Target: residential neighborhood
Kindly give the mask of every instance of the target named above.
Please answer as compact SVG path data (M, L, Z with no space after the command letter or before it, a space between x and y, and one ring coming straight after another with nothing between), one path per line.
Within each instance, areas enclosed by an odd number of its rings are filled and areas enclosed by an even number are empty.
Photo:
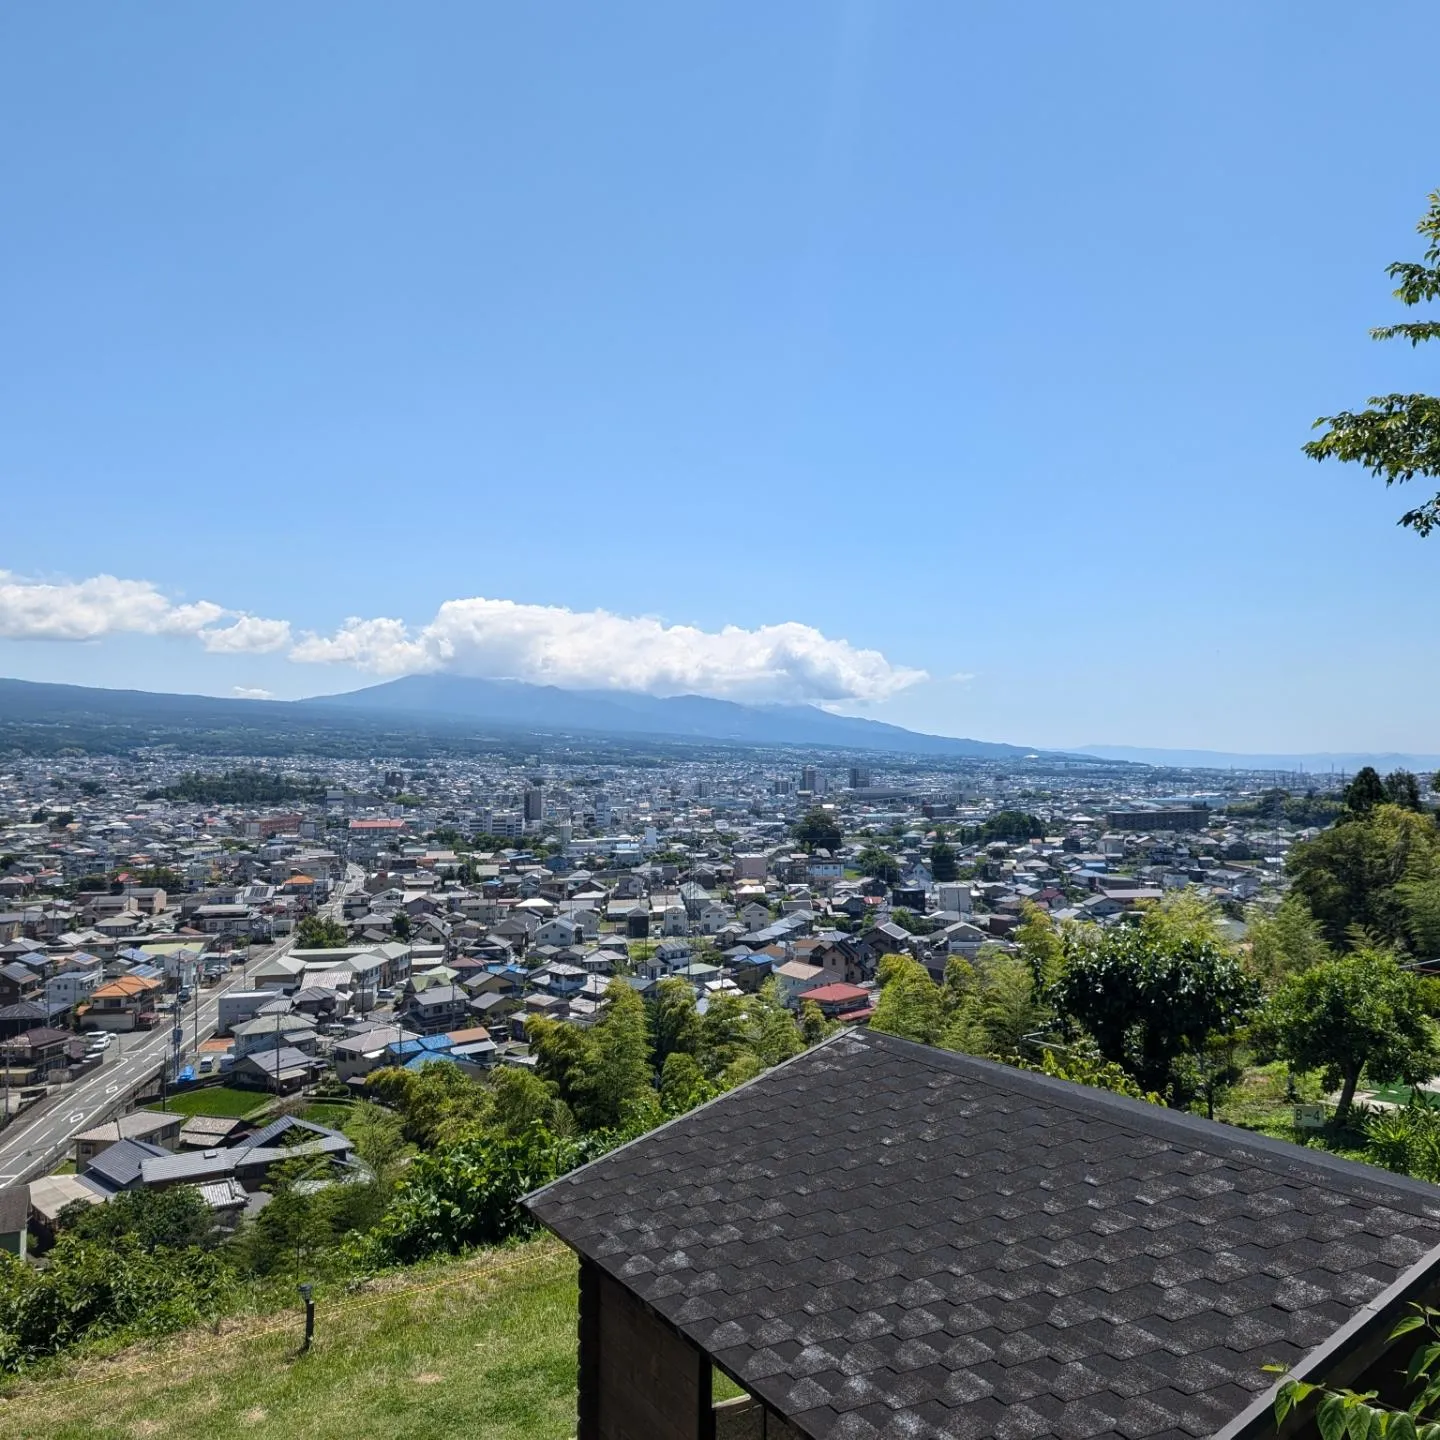
M450 1062L471 1076L536 1065L531 1032L537 1021L590 1029L605 1015L612 980L652 999L667 978L689 986L699 1015L720 998L771 992L795 1014L812 1005L828 1025L864 1025L873 1012L881 957L909 955L939 984L950 962L1007 954L1026 914L1119 927L1168 896L1187 891L1212 906L1235 941L1284 895L1287 851L1315 831L1256 799L1277 794L1274 776L1165 773L1098 763L972 764L940 770L779 752L668 767L309 762L302 777L236 759L197 786L193 763L150 758L16 762L1 779L0 1048L5 1116L59 1113L79 1087L117 1076L45 1150L0 1151L10 1188L31 1187L32 1248L42 1250L58 1204L80 1198L101 1202L120 1189L192 1184L227 1216L266 1203L266 1113L303 1114L307 1096L362 1097L374 1071ZM250 1094L255 1126L206 1114L207 1095ZM244 801L257 779L304 798L282 806ZM210 1166L164 1158L192 1147L197 1133L216 1153ZM151 1061L131 1074L114 1069L139 1044ZM184 1129L164 1121L172 1096L191 1115Z

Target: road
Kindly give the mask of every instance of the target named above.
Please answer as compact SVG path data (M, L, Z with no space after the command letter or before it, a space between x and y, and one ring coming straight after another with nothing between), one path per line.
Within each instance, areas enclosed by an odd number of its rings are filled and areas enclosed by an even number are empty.
M154 1030L116 1034L100 1068L20 1115L0 1133L0 1186L29 1179L58 1163L77 1134L124 1108L131 1094L158 1073L172 1052L173 1024L183 1023L185 1050L193 1050L197 1039L207 1039L217 1030L219 997L230 989L245 986L249 974L260 965L285 952L294 944L293 936L253 954L244 967L234 969L219 985L199 991L197 1003L183 1007L183 1019L168 1011ZM320 913L337 915L345 893L357 885L356 867L350 867L346 881L337 888L337 898L327 903Z

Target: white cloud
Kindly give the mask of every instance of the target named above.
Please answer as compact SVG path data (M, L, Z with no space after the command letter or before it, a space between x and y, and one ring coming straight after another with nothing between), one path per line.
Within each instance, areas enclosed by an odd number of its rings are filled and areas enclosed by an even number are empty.
M198 637L208 650L259 653L283 648L290 640L289 622L263 619L204 600L182 604L174 603L150 581L122 579L105 573L78 581L43 582L0 570L0 638L27 640L92 641L116 634L187 635ZM229 618L234 623L217 627L216 622Z
M284 648L291 641L291 628L288 621L267 619L243 613L235 622L225 627L205 629L197 632L206 650L221 653L268 653Z
M291 651L291 659L312 663L348 663L381 675L440 672L551 684L568 688L614 688L663 695L694 693L746 700L879 701L928 677L924 671L893 664L880 651L858 648L798 622L711 631L645 617L622 617L603 610L584 612L477 597L444 602L431 622L413 631L400 619L349 619L331 636L304 635Z
M859 648L794 620L748 629L730 625L714 631L655 619L475 597L446 601L429 622L415 628L396 618L347 619L332 635L295 634L290 621L260 617L206 600L177 604L151 582L100 575L77 581L45 582L0 570L0 638L91 642L115 634L190 635L212 654L263 654L286 650L293 662L350 665L381 676L440 672L579 688L618 689L660 695L692 693L751 701L805 701L827 704L880 701L929 677L923 670L897 665L877 650Z
M232 695L236 698L255 700L268 700L274 698L273 692L263 688L242 686L237 686L232 687Z

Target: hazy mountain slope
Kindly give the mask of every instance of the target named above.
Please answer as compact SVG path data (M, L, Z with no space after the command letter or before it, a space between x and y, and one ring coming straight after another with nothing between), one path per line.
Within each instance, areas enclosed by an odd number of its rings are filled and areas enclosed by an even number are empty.
M626 692L568 690L528 684L442 675L405 677L361 690L317 699L303 703L355 710L397 712L546 727L566 726L604 732L696 737L759 744L817 744L919 754L980 758L1016 758L1032 752L1020 746L922 734L877 721L834 715L812 706L750 705L692 695L662 698Z

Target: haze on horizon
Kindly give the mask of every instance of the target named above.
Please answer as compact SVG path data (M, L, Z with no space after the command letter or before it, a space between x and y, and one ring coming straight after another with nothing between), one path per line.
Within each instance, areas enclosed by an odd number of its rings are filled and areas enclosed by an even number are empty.
M1429 660L1437 546L1394 526L1403 499L1362 474L1302 457L1311 420L1385 390L1435 389L1422 351L1371 345L1367 328L1399 318L1383 268L1418 251L1413 225L1440 175L1424 145L1436 12L1420 4L1081 9L1055 0L1018 12L853 0L745 15L720 4L519 10L327 3L296 12L78 6L0 15L0 105L8 183L0 256L7 343L0 352L0 675L104 686L289 698L348 690L399 674L440 672L822 706L935 733L1070 749L1086 743L1262 752L1432 751L1440 680Z

